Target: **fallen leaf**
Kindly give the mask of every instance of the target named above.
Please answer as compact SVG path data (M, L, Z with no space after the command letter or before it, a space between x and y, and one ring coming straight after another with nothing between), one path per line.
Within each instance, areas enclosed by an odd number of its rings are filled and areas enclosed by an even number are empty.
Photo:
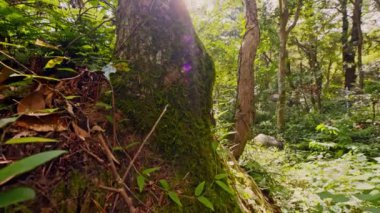
M75 117L75 115L73 111L73 107L67 100L66 103L66 107L67 105L66 109L69 114L74 117Z
M3 67L0 71L0 84L4 82L4 81L8 79L8 78L12 73L13 72L9 69L5 67Z
M65 131L69 128L68 127L67 121L60 116L56 114L52 114L50 115L38 117L32 116L27 116L25 115L18 119L14 124L16 126L32 130L39 132L49 132L53 131L60 132Z
M97 125L96 125L92 127L91 132L105 132L105 130L99 126Z
M87 138L90 137L90 134L86 131L81 128L75 123L73 121L72 125L75 132L78 136L78 137L84 141L86 137Z
M17 109L17 113L20 114L24 114L39 111L45 109L46 105L44 96L43 95L40 91L36 91L25 97L18 103Z

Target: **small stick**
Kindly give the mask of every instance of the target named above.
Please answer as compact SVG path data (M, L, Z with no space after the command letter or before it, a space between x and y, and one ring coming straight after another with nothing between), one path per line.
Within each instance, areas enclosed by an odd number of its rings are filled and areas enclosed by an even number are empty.
M138 150L132 159L129 165L128 166L126 171L124 175L123 176L122 180L124 181L126 178L130 170L134 164L135 161L142 150L142 149L147 142L150 137L153 133L157 126L160 121L165 113L166 113L168 106L167 104L157 120L148 134L143 141Z
M129 207L129 211L130 213L134 213L136 212L136 208L134 206L131 198L130 198L125 190L123 182L124 182L117 171L114 161L114 157L115 158L107 145L101 133L98 136L100 143L102 146L110 164L112 173L117 180L118 184L122 186L119 188L118 189L104 186L101 186L99 187L110 191L117 192L120 194L128 206Z

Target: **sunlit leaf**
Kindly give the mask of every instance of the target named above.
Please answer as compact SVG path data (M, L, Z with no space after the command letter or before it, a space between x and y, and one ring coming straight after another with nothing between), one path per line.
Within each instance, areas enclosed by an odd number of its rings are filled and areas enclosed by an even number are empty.
M35 45L43 47L57 50L59 49L58 47L47 43L41 40L37 39L36 40L34 44L35 44Z
M17 187L19 188L15 188L1 192L0 193L0 208L3 208L13 204L15 204L28 200L35 198L35 194L36 195L33 189L25 187Z
M59 57L56 57L48 61L44 68L46 69L53 68L57 65L61 64L64 60L65 59L67 58L62 56L57 56Z
M35 137L23 137L21 138L14 138L10 139L4 143L7 144L15 144L32 143L42 143L57 142L57 140L49 138Z

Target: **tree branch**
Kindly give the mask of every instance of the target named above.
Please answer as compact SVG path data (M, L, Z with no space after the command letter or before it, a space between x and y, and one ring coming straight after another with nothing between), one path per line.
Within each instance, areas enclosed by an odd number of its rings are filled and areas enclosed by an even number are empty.
M288 28L286 31L287 34L289 34L291 30L295 27L299 18L299 17L303 3L303 0L298 0L298 2L296 12L294 16L293 22L292 23Z

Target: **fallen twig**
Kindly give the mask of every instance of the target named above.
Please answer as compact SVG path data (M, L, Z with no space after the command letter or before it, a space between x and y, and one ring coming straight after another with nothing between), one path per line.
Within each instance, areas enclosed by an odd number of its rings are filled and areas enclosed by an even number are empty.
M123 176L122 180L124 181L126 178L130 170L134 164L135 161L142 150L142 149L147 142L150 137L153 133L157 126L160 121L165 113L166 113L168 106L169 105L166 105L159 117L148 134L145 138L134 156L131 161L127 168L127 169Z
M102 134L98 134L99 141L106 155L108 160L111 167L111 170L118 183L121 187L116 189L117 188L113 188L104 186L98 186L101 188L111 191L118 192L122 197L128 206L129 208L129 212L131 213L135 213L136 209L133 204L132 200L128 195L124 188L125 186L123 179L121 179L120 175L117 171L114 161L115 158L112 153L105 141L105 140Z

